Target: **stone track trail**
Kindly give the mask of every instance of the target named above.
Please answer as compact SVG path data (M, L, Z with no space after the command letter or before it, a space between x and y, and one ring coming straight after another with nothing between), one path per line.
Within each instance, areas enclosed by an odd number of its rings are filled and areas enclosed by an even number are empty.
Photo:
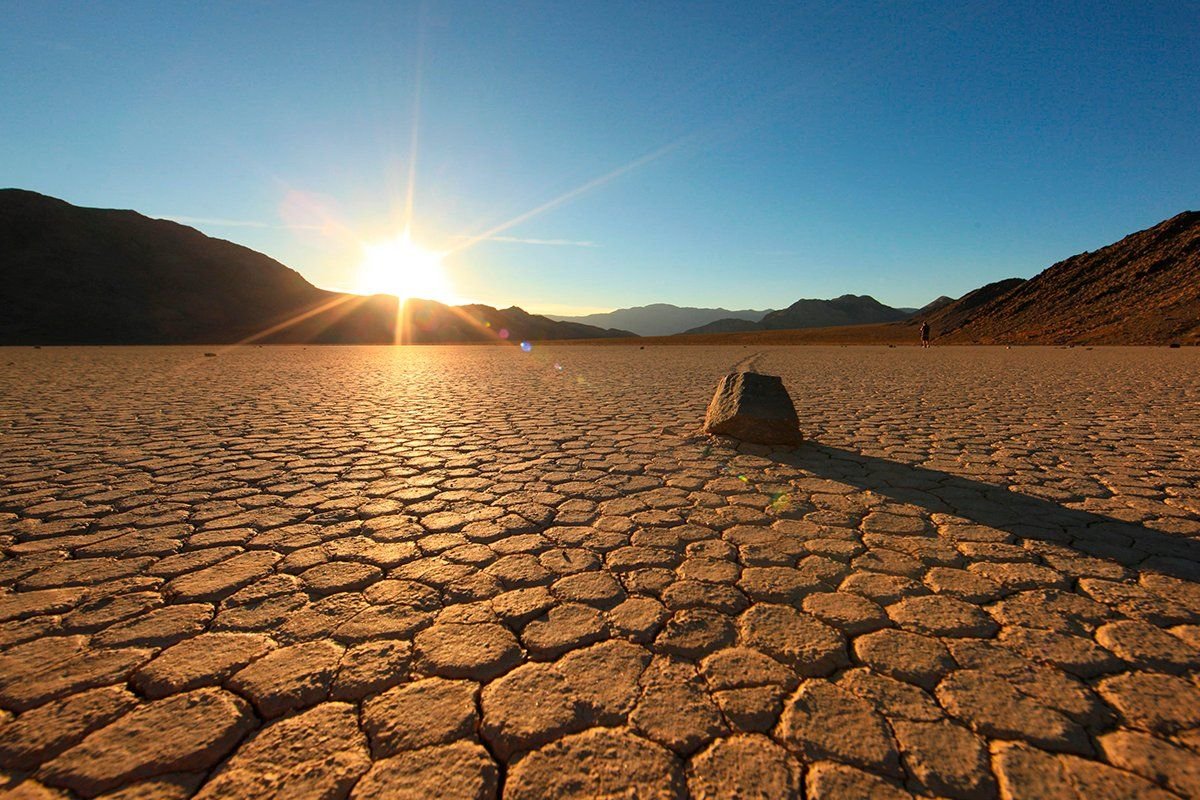
M1200 798L1200 351L1156 349L846 348L535 347L530 354L511 347L238 348L207 358L194 348L0 349L0 795L24 798L491 798L597 797L1030 798ZM753 356L756 369L784 376L809 441L799 448L775 449L673 434L696 429L719 376Z
M752 372L757 370L763 362L765 351L759 350L742 357L726 370L728 373L747 372Z

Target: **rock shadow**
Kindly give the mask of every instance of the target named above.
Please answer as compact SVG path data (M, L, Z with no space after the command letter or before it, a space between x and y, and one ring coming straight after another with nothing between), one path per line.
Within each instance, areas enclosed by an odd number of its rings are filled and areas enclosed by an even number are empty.
M928 468L875 457L809 440L795 449L774 451L768 458L779 463L800 468L820 477L832 479L937 513L951 514L977 524L1004 531L1020 539L1035 539L1069 547L1084 555L1109 560L1133 570L1148 570L1193 582L1200 582L1200 542L1183 534L1173 534L1101 514L1068 508L1054 501L1014 491L1005 487Z

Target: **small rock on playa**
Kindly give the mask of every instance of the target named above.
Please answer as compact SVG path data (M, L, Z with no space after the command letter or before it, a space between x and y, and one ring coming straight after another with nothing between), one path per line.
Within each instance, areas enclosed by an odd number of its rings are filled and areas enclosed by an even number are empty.
M721 381L708 407L704 428L706 432L762 444L797 445L802 441L795 407L780 377L750 372L738 372L726 375Z

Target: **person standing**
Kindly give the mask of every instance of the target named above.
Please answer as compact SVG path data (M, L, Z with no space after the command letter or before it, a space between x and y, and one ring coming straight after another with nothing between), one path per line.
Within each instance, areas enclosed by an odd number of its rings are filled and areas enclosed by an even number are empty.
M930 327L928 322L923 321L920 326L920 336L922 348L928 348L930 345Z

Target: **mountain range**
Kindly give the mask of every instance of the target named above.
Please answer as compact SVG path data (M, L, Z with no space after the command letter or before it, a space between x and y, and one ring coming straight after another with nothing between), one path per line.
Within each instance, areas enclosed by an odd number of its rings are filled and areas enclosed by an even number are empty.
M985 285L954 300L941 296L920 310L891 308L866 295L845 295L831 300L803 299L771 312L687 308L658 304L581 317L548 318L514 307L499 309L477 304L453 307L427 300L400 302L391 295L362 296L323 290L268 256L171 221L151 219L133 211L83 208L27 190L3 189L0 200L0 344L151 344L263 342L280 343L419 343L632 338L640 331L672 330L697 319L707 320L664 342L828 341L841 343L909 340L908 328L927 321L937 341L956 343L1127 344L1200 343L1200 212L1187 211L1105 247L1060 261L1030 279L1013 278ZM590 320L619 327L599 327L580 320Z
M132 344L264 342L279 343L391 343L398 340L412 343L592 338L632 336L631 332L549 320L514 307L502 310L480 305L452 307L430 301L408 302L399 316L397 299L389 295L364 296L319 290L299 274L265 255L174 222L149 218L133 211L83 208L27 190L3 189L0 198L0 344Z
M721 319L684 332L692 334L738 332L831 327L901 321L913 315L911 310L892 308L881 303L871 296L847 294L830 300L814 299L800 299L784 309L770 312L756 322L743 319Z
M732 311L722 308L682 307L664 303L656 303L648 305L617 309L613 311L579 316L548 315L551 319L603 327L619 328L633 332L641 336L663 336L684 332L719 320L730 319L758 322L771 310L738 310Z
M727 322L729 333L705 334L703 330L675 339L694 343L781 344L818 343L835 344L912 342L916 340L915 326L928 322L936 342L963 344L1011 344L1200 345L1200 212L1187 211L1097 250L1081 253L1052 265L1029 280L1014 277L990 283L953 300L942 295L903 321L818 328L803 325L804 319L788 319L786 331L772 326L772 320L806 306L807 300L765 317L758 323ZM856 298L849 296L825 304Z

